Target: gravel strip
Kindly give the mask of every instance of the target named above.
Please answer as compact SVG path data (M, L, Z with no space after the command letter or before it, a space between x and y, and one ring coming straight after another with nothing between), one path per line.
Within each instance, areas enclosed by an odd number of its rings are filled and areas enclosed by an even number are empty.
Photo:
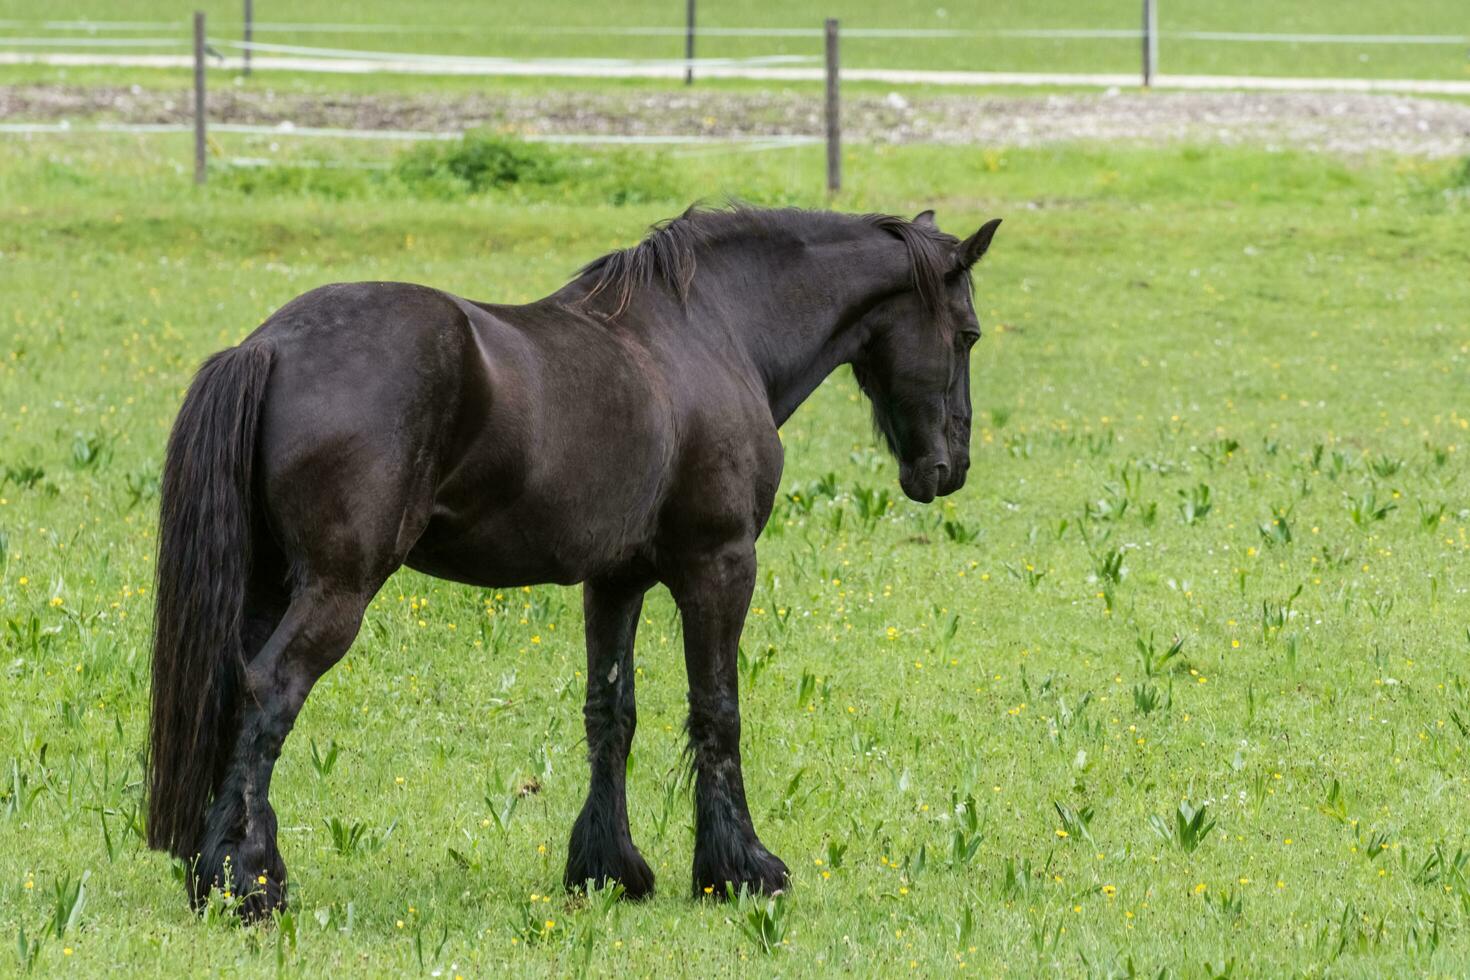
M844 106L844 137L863 144L928 142L1022 147L1081 141L1104 141L1151 145L1190 142L1287 146L1350 155L1378 152L1435 157L1470 155L1470 105L1448 101L1384 95L1316 93L1148 93L1111 91L1099 94L1026 96L901 95L847 97ZM822 134L821 103L810 93L781 88L763 92L576 92L396 95L386 94L315 95L223 88L210 93L210 118L227 123L448 131L482 127L524 134L683 135L747 137ZM0 119L7 122L63 120L134 123L181 123L189 121L189 94L141 87L0 86Z

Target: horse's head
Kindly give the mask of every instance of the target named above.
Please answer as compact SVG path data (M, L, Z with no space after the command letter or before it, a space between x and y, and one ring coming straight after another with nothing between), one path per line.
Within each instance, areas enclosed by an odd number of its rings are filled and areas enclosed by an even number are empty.
M909 498L924 504L962 488L970 463L971 406L969 384L970 350L981 334L971 297L971 268L984 255L1001 220L992 220L963 242L939 234L933 223L933 212L925 211L912 222L943 249L928 288L923 288L916 269L916 288L900 291L876 305L864 318L867 340L852 366L859 384L872 403L875 423L899 463L901 488Z

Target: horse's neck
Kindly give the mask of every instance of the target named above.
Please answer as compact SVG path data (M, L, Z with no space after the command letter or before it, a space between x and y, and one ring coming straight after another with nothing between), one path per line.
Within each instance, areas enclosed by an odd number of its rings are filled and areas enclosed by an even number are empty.
M883 236L860 241L808 246L801 262L771 264L769 281L744 311L747 320L739 328L751 360L759 372L778 426L838 367L855 359L866 340L860 320L876 301L908 283L910 275L907 255L899 241Z

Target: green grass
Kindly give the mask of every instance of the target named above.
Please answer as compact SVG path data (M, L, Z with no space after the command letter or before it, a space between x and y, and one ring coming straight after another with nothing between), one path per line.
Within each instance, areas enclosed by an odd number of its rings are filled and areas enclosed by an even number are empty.
M256 4L256 17L262 24L309 23L388 27L381 32L303 30L262 27L255 39L266 43L452 54L662 59L683 57L682 36L625 36L577 32L602 27L682 27L685 5L677 0L637 0L612 7L569 0L554 0L534 5L493 5L461 0L422 5L411 16L394 0L306 0L286 6L263 1ZM1074 0L969 0L940 3L935 0L797 0L785 3L703 4L699 23L709 27L820 28L824 17L837 16L847 27L979 31L1003 29L1136 29L1141 18L1138 0L1085 3ZM1468 78L1465 45L1224 43L1164 37L1161 48L1162 71L1184 73L1440 78ZM1170 0L1160 5L1160 30L1277 33L1466 35L1463 5L1456 0L1420 0L1412 5L1248 0L1224 4L1195 0ZM848 36L843 43L843 63L853 66L1034 71L1136 71L1140 47L1135 39L1016 38L991 36L882 39ZM46 7L45 18L117 21L177 21L176 35L187 40L186 19L195 8L207 11L217 38L238 38L241 10L238 0L62 0ZM803 56L820 58L821 37L705 37L698 42L700 57ZM37 20L34 5L20 0L0 0L0 19ZM364 79L326 77L322 85L362 86ZM11 36L46 33L33 25L4 29ZM132 37L160 36L157 29L133 32Z
M1008 973L1463 974L1470 963L1466 743L1470 720L1466 580L1467 174L1460 164L1229 151L884 149L850 156L844 208L913 212L931 204L954 232L998 214L1007 220L978 277L974 469L965 491L927 509L904 501L849 376L837 375L784 428L788 464L743 645L744 759L757 828L794 871L787 899L730 906L689 900L690 806L680 777L685 683L672 604L655 591L639 635L640 732L630 767L633 834L661 878L658 898L638 907L568 900L558 889L567 833L582 799L580 603L573 589L485 592L400 573L382 591L350 656L318 686L286 748L273 789L295 906L284 927L251 929L189 914L169 861L140 847L138 831L157 477L164 437L193 366L303 289L335 279L403 277L490 299L523 300L551 291L574 267L697 197L731 191L761 202L819 204L820 149L745 155L577 156L557 164L599 179L518 183L477 195L406 171L221 176L197 191L178 168L186 142L100 139L0 144L0 648L7 683L0 716L0 934L8 973L33 954L37 973L543 975L549 972L832 974Z

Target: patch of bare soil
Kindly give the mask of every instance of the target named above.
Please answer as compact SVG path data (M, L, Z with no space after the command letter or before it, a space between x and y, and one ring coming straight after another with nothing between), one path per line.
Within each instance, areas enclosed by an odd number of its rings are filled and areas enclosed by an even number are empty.
M1470 104L1410 97L1321 93L1109 93L1094 94L993 96L888 94L847 97L844 104L844 134L850 141L872 143L932 142L1002 146L1027 146L1084 141L1101 141L1151 145L1186 142L1288 146L1351 155L1380 152L1436 157L1470 155ZM313 95L224 88L210 93L210 117L220 123L446 131L484 128L524 134L683 135L738 137L822 134L821 102L810 93L796 91L572 92L417 95L367 94ZM0 86L0 118L7 122L72 120L129 123L183 123L189 119L189 93L124 87Z

